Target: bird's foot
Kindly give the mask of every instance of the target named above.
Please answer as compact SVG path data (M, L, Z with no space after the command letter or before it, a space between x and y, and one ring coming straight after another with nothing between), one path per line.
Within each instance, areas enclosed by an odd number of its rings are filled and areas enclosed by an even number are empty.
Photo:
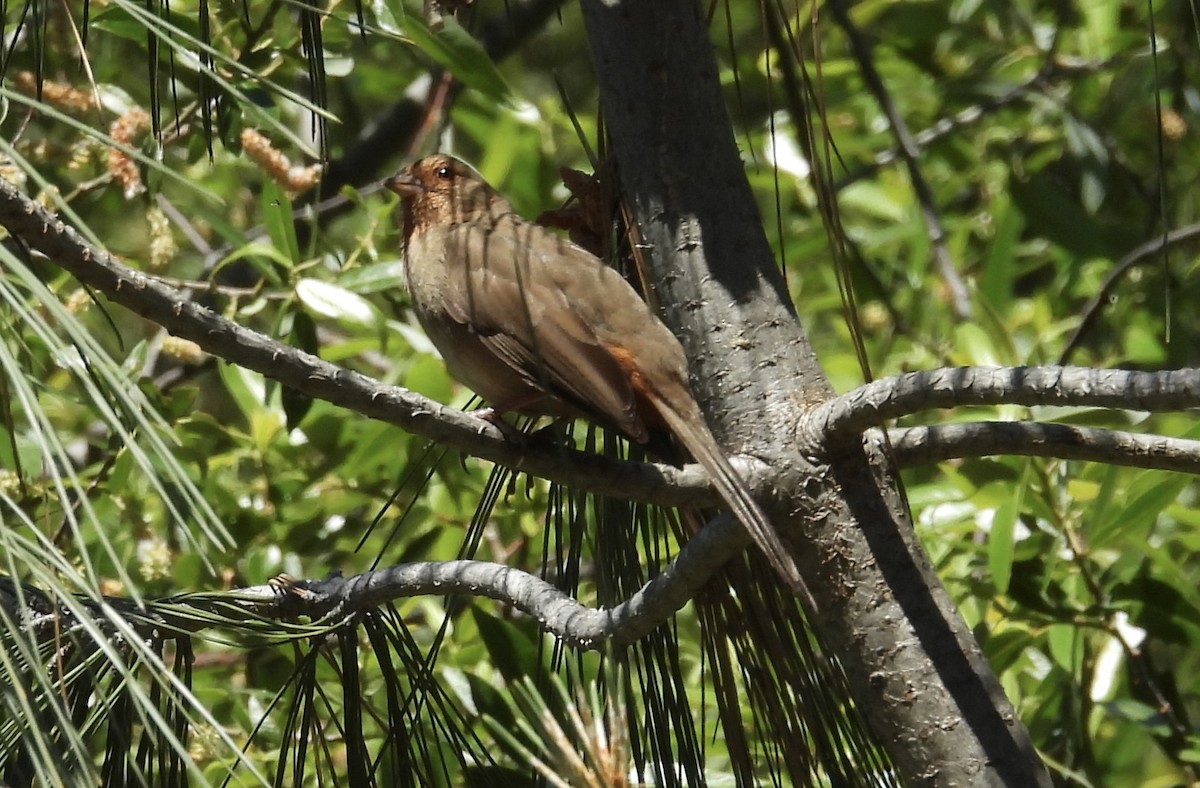
M527 436L507 422L502 417L503 413L493 407L485 407L468 412L473 416L494 425L508 441L520 445L525 445L527 441Z

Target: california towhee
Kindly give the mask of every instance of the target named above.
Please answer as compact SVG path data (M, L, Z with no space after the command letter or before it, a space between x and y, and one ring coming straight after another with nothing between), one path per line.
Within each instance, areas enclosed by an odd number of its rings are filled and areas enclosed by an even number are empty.
M451 375L488 401L494 415L513 410L528 414L587 419L616 428L635 441L646 444L652 429L667 429L706 468L719 492L779 573L799 592L804 588L797 569L768 520L715 441L690 390L685 355L679 342L622 276L588 252L516 214L508 203L466 164L443 154L421 159L384 183L403 198L408 290L419 321L444 358Z

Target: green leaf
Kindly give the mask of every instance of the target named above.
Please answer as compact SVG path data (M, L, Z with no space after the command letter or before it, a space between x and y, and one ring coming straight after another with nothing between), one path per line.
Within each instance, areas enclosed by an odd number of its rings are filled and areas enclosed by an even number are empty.
M1161 333L1162 329L1157 326L1153 327L1138 323L1126 326L1123 339L1123 346L1128 362L1141 366L1159 365L1167 361L1167 353L1162 340Z
M1127 504L1123 506L1112 506L1101 524L1088 533L1093 548L1098 548L1125 545L1144 540L1149 531L1163 512L1192 482L1187 476L1159 471L1147 471L1140 475L1138 480L1127 492Z
M1193 607L1179 590L1166 581L1150 577L1138 577L1113 589L1112 600L1131 613L1131 623L1143 629L1156 640L1185 646L1200 639L1200 611Z
M1109 154L1104 142L1095 128L1071 115L1065 115L1064 120L1064 134L1068 149L1077 160L1081 170L1080 179L1080 193L1082 206L1090 214L1097 214L1107 193L1105 178L1109 160Z
M1003 363L1003 355L996 347L995 342L997 338L989 334L979 324L967 322L958 324L955 329L955 347L960 355L955 360L961 363L982 366L991 366Z
M1054 624L1047 628L1047 641L1050 655L1059 666L1070 675L1077 675L1083 654L1081 636L1077 627L1073 624Z
M904 221L908 214L908 208L897 200L895 194L872 182L861 181L845 188L839 195L839 204L845 209L849 208L856 209L876 218L898 224Z
M995 223L995 233L985 261L979 289L982 297L988 300L996 311L1002 313L1006 310L1012 299L1018 247L1024 221L1019 211L1015 209L1007 198L997 198L990 209Z
M321 316L336 320L347 325L377 328L383 325L384 319L371 303L353 292L333 283L311 278L302 278L296 283L295 290L298 299L309 311Z
M1028 632L1014 629L1010 629L989 637L982 645L987 658L993 669L999 673L1004 671L1018 662L1026 648L1030 646L1032 639Z
M453 398L453 385L442 361L429 356L422 355L415 358L408 370L403 385L415 392L442 403L450 403Z
M474 673L466 673L466 680L470 691L471 701L475 710L479 715L491 717L498 723L507 728L512 728L515 722L515 716L514 711L506 695Z
M489 99L497 103L509 102L513 97L513 92L478 41L468 33L451 17L446 17L443 29L437 32L430 30L424 19L420 2L416 0L405 0L403 7L405 14L405 34L421 51L439 65L446 69L464 84L480 92Z
M245 260L260 274L267 283L276 286L281 286L285 283L281 273L291 269L293 260L285 256L284 250L268 244L256 242L242 246L221 260L214 269L218 271L240 260ZM243 308L243 317L246 313Z
M351 269L337 277L337 285L359 294L367 294L403 288L405 264L397 259L372 264Z
M1193 735L1188 738L1189 746L1179 752L1179 758L1184 762L1196 764L1200 764L1200 736Z
M261 184L260 205L265 227L273 245L293 265L298 264L301 260L291 203L281 186L266 178Z
M1077 257L1117 257L1116 250L1127 248L1132 241L1127 229L1113 226L1099 220L1087 212L1076 199L1062 189L1054 179L1044 172L1039 172L1026 179L1014 177L1009 180L1009 188L1015 204L1020 210L1030 231L1058 244Z
M525 629L519 628L513 623L486 612L474 604L471 608L473 618L478 628L482 642L495 666L508 683L515 683L536 672L538 668L538 650L534 637Z
M230 395L241 412L248 426L254 416L265 407L266 389L265 378L261 374L220 361L217 366L221 379Z
M1014 553L1014 529L1026 485L1018 483L1009 497L996 508L988 536L988 567L993 586L999 594L1007 593L1011 576Z
M1125 698L1104 704L1104 708L1115 717L1136 723L1159 736L1166 736L1171 734L1171 728L1168 722L1160 712L1148 705L1135 700Z

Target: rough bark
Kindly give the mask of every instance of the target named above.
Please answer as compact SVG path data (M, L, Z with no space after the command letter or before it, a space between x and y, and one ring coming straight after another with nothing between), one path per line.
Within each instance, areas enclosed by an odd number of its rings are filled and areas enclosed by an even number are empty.
M907 785L1050 785L1025 730L916 540L904 502L883 452L854 438L818 458L801 456L788 428L802 410L828 398L832 391L805 337L772 256L727 116L701 7L693 0L583 0L585 20L623 193L637 219L667 322L681 337L693 363L693 386L725 448L762 457L778 472L774 499L765 501L817 600L816 628L843 665L877 735Z

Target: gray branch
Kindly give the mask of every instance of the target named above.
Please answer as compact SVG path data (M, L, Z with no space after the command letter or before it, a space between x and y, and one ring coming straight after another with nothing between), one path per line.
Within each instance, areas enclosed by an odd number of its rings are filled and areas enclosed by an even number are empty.
M412 562L351 576L312 581L279 580L270 584L214 594L192 594L151 601L143 607L122 598L78 598L79 605L67 606L36 589L25 586L19 593L12 580L0 580L0 604L12 619L44 639L83 630L82 615L105 631L117 634L103 607L118 609L139 635L154 640L168 639L177 633L195 634L208 629L239 628L265 633L277 639L295 636L308 637L331 625L336 626L398 599L423 595L467 594L486 597L509 604L538 620L542 630L580 649L603 649L607 644L624 645L636 642L683 607L729 558L744 549L750 541L744 529L728 515L723 515L706 526L681 549L675 561L624 602L608 609L588 607L535 575L502 564L468 560ZM308 619L314 623L286 627L286 623Z
M343 619L375 609L380 605L399 598L428 594L462 593L490 598L510 604L535 618L543 630L574 646L590 649L604 648L607 644L624 645L637 641L682 608L730 557L746 547L749 540L743 528L730 517L724 515L701 530L680 552L675 561L627 600L609 609L588 607L535 575L499 563L459 560L403 564L347 578L334 578L295 585L284 606L287 613Z
M972 405L1085 406L1147 411L1181 410L1200 406L1200 370L1189 369L1149 372L1047 366L1043 367L974 367L948 368L901 375L876 381L818 405L801 418L796 428L796 439L803 450L819 456L833 446L856 441L862 432L889 420L924 410Z
M940 462L948 459L994 455L1022 455L1086 461L1195 474L1200 473L1200 441L1070 425L1020 422L978 422L888 429L888 434L898 463L903 467Z

